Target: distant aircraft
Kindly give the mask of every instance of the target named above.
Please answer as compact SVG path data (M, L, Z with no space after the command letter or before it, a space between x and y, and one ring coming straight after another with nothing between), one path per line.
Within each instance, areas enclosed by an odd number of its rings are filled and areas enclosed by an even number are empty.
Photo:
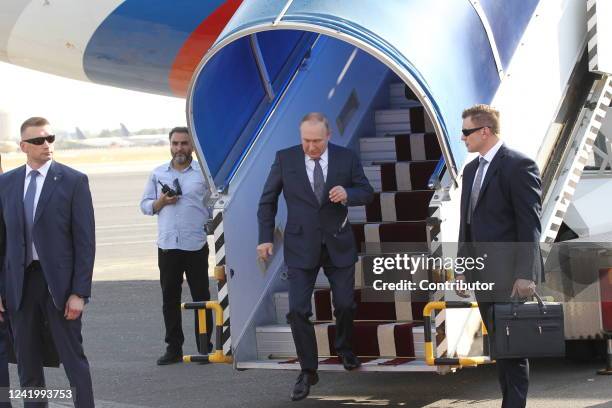
M162 146L168 144L168 134L153 134L133 135L123 123L120 123L120 129L122 137L129 140L133 145L138 146Z
M131 133L123 123L120 123L120 129L122 138L123 137L130 137L131 135Z
M87 138L79 127L75 127L75 138L62 140L63 145L68 148L98 148L121 147L129 147L134 145L134 144L122 137L101 137Z
M76 139L82 140L86 139L85 135L84 134L79 127L76 127L75 129Z
M168 144L168 136L165 134L153 134L133 135L123 123L120 123L120 128L119 130L120 136L87 138L83 132L79 127L75 127L75 133L73 138L63 139L62 144L68 148L97 148L120 147L147 146L160 146Z
M16 142L12 140L0 140L0 153L8 153L15 152L19 151L19 144Z

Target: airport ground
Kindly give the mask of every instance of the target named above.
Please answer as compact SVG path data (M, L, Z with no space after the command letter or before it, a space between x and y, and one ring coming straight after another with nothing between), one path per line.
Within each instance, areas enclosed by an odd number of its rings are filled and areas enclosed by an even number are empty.
M155 245L156 231L155 218L141 215L138 204L150 168L166 159L166 148L137 149L129 148L82 152L71 158L68 153L58 154L57 158L89 173L96 214L98 246L91 303L87 307L84 317L84 345L91 365L97 406L102 408L205 407L283 407L292 405L306 407L373 406L445 408L492 408L501 406L495 367L491 366L461 370L456 373L443 376L421 373L322 373L320 383L312 389L310 398L302 402L290 403L289 394L296 376L295 372L250 370L239 372L226 365L177 364L160 368L154 362L164 349L160 293ZM574 362L567 360L531 361L531 385L528 406L552 408L612 408L612 377L596 376L596 369L602 366L601 362ZM62 369L46 369L48 388L65 389L68 385ZM195 352L192 314L186 314L183 324L186 335L185 353ZM18 388L17 369L11 365L11 380L13 388ZM19 156L4 161L5 170L21 162ZM68 401L53 401L51 407L73 406ZM189 293L185 283L183 294Z

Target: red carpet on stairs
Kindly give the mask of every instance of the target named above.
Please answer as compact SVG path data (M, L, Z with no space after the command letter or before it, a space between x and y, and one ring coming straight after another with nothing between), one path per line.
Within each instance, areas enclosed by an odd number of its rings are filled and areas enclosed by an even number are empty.
M367 222L397 221L416 221L425 220L428 216L428 205L434 193L432 190L424 190L420 191L410 191L390 193L384 193L387 195L393 195L393 203L394 207L386 210L393 210L396 220L384 219L383 203L380 193L375 193L373 202L366 207Z
M389 242L394 243L403 242L410 243L425 242L427 238L426 235L426 225L425 221L403 221L405 222L385 223L368 223L370 228L372 228L376 239L367 241L370 243L379 242ZM366 241L365 234L365 228L366 224L362 223L354 223L352 227L357 246L359 252L363 252L363 245Z
M397 161L422 160L438 160L442 154L435 133L426 133L423 135L419 135L420 132L413 130L413 134L405 134L395 135L396 153ZM423 146L424 153L424 157L420 155L423 151L418 152L413 150L415 147L414 141L411 141L411 138L419 137L423 137L422 143L418 143Z
M437 160L429 160L427 161L412 161L400 163L396 162L388 163L381 163L381 184L383 192L391 192L401 190L398 186L398 172L406 171L407 166L409 174L403 176L410 180L410 190L423 190L428 189L428 181L437 164Z
M386 322L355 322L353 334L353 352L359 356L377 356L381 355L378 333L379 326L389 324ZM414 357L414 343L412 329L415 325L414 323L397 323L393 329L393 339L389 339L395 342L396 357ZM329 349L332 355L336 355L336 351L334 345L335 334L336 330L335 325L329 325L328 329Z
M391 301L369 301L371 297L363 301L365 289L355 289L355 299L356 307L354 320L358 321L360 320L383 321L393 321L398 320L396 303ZM333 320L332 315L332 297L330 289L317 289L315 292L315 315L318 321ZM410 305L412 312L412 320L423 320L423 309L426 303L425 301L411 301ZM406 307L402 303L400 307Z

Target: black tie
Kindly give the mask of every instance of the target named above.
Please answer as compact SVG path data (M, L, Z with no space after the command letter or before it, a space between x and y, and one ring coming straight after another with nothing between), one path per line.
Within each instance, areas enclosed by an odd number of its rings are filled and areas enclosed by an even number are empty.
M324 190L324 186L325 182L322 168L320 164L320 159L313 159L315 163L314 171L313 176L313 189L316 197L320 205L322 203L323 199Z

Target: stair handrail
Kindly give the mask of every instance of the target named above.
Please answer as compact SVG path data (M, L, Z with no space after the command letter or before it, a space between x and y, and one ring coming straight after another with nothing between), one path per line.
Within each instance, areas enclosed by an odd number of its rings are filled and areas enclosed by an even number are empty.
M433 190L437 190L441 188L442 178L443 175L446 170L446 163L443 155L439 160L433 172L428 181L428 188Z
M198 314L198 331L200 338L200 348L207 346L208 339L206 335L207 331L205 310L209 309L214 311L215 341L216 348L213 354L205 355L186 355L182 358L185 363L194 362L225 363L233 363L232 357L223 355L222 333L223 325L223 310L219 302L215 301L200 301L198 302L186 302L181 304L181 310L197 310Z
M310 57L312 48L316 45L321 35L317 35L303 55L299 63L297 63L292 73L289 74L276 94L275 98L271 101L271 105L260 120L260 124L254 133L254 136L234 167L230 172L223 186L218 190L222 194L227 194L230 185L242 166L246 161L260 137L264 131L277 109L281 104L305 63Z

